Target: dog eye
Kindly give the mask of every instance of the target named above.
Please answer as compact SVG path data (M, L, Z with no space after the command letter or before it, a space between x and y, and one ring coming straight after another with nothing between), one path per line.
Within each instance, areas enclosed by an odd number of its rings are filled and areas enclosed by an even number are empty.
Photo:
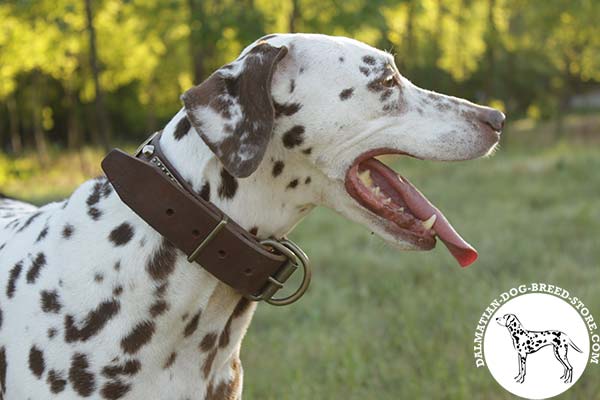
M385 87L390 88L396 85L397 83L397 82L394 75L389 75L381 81L381 84Z

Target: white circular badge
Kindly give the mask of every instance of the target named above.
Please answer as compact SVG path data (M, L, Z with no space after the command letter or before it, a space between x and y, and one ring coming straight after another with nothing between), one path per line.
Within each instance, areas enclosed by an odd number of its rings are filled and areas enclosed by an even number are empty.
M590 337L585 323L577 310L566 301L556 296L540 293L529 293L512 298L496 310L490 319L484 335L483 346L484 357L489 370L497 382L508 391L518 396L528 399L547 399L558 395L569 389L582 375L586 367L590 353Z

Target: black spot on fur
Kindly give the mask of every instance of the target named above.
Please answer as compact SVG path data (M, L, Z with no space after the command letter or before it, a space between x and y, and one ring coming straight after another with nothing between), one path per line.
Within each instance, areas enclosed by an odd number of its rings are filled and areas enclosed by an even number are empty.
M99 178L95 184L93 188L91 193L86 201L88 208L88 214L93 220L97 221L102 216L102 212L96 207L99 203L101 199L106 198L111 194L113 189L109 181L105 178Z
M102 215L102 213L98 208L94 207L91 207L88 209L88 213L92 219L96 221L100 219Z
M114 299L109 301L105 301L99 304L94 310L90 311L79 328L77 327L73 315L66 315L64 324L65 326L65 341L69 343L77 341L85 341L98 333L108 322L112 318L120 311L120 303Z
M45 362L43 352L36 347L37 346L32 346L30 350L29 357L29 367L33 374L39 379L41 378L43 373L45 369Z
M44 239L45 239L48 233L49 229L48 225L47 227L46 225L39 234L35 242L38 243Z
M61 306L58 295L57 291L47 291L45 290L41 292L41 297L40 301L42 310L47 313L57 313L61 310Z
M311 182L311 178L310 176L306 178L304 183L306 184L310 184Z
M40 271L46 264L46 258L44 254L40 252L33 261L27 273L26 278L28 283L31 284L35 283L39 275Z
M121 347L125 353L132 354L136 353L139 349L150 341L155 331L155 325L153 321L144 321L139 323L132 329L128 335L121 340Z
M53 328L49 328L51 329L48 329L47 334L48 338L50 339L54 338L57 333L57 330Z
M0 388L3 395L6 391L6 376L7 370L6 351L4 346L3 345L0 349Z
M167 303L163 300L156 300L151 306L149 311L151 316L154 317L161 315L168 310L169 307Z
M273 177L275 177L279 176L282 172L284 168L285 164L281 161L279 160L275 162L273 166L272 173Z
M201 311L200 309L188 323L185 327L183 333L185 338L193 334L196 330L198 326L199 320L201 315Z
M368 77L369 76L371 71L367 68L363 66L362 66L358 68L360 69L359 70L363 75Z
M69 239L72 235L74 231L74 227L72 225L68 224L66 224L63 229L62 234L62 235L65 239Z
M295 81L296 80L292 79L290 81L289 89L289 93L293 93L293 92L295 89Z
M174 136L176 140L180 140L186 135L187 135L191 128L191 124L187 117L185 115L177 124L177 125L174 132Z
M290 181L287 186L288 190L289 189L297 187L298 183L299 183L298 179L293 179L295 180Z
M165 282L155 288L155 296L158 298L164 298L166 291L168 287L168 282Z
M258 227L254 226L255 227L252 227L249 231L252 235L256 236L258 232Z
M132 376L138 373L141 369L141 363L137 360L129 360L122 364L105 366L102 370L103 375L108 378L115 378L119 376Z
M219 347L223 348L228 346L230 341L230 337L231 325L233 319L237 318L244 314L251 304L250 300L242 297L237 304L229 318L226 323L224 328L219 337Z
M31 225L31 223L37 219L42 213L41 212L37 212L33 214L26 220L26 221L17 231L17 233L21 232Z
M162 280L168 277L173 272L175 267L176 251L173 245L164 238L160 246L153 254L146 267L147 271L154 280Z
M338 59L340 63L343 63L345 60L345 58L341 56L338 58Z
M75 353L72 358L71 362L71 366L69 370L69 380L71 383L75 392L81 396L86 397L90 396L95 390L95 379L93 374L88 371L89 363L85 354L79 353Z
M380 97L380 101L383 102L387 100L393 93L393 90L389 89L387 89L382 93Z
M51 392L55 394L62 392L65 388L67 382L64 378L61 373L54 370L50 370L48 374L47 382L50 387Z
M367 64L372 66L376 64L376 61L374 57L367 55L362 58L362 61Z
M218 337L217 333L212 332L214 333L209 333L205 335L199 345L200 349L205 352L207 352L213 349L215 344Z
M343 101L348 99L353 96L354 88L348 88L343 90L342 90L339 95L339 98Z
M110 400L116 400L121 398L127 394L131 390L131 385L123 382L119 380L110 381L105 383L102 388L100 392L103 398Z
M386 90L386 87L381 84L381 80L378 78L376 79L374 79L368 83L367 87L369 91L377 93L382 91Z
M240 317L244 314L246 313L246 312L252 304L252 302L246 298L242 297L238 302L232 313L231 318L236 318Z
M203 363L202 369L205 380L208 378L212 369L212 365L215 359L218 352L218 348L215 348L207 355ZM212 391L210 386L208 389L207 397L217 399L224 398L220 394L212 395Z
M206 201L210 201L210 186L209 182L205 182L200 191L199 195L202 199Z
M177 353L176 352L172 352L169 357L165 362L163 366L163 369L167 369L171 367L174 363L177 357Z
M310 155L312 152L312 147L308 147L310 148L307 148L303 150L302 151L303 154Z
M128 243L132 238L134 234L133 227L127 223L123 223L117 227L110 232L109 236L109 240L116 246L122 246Z
M123 292L123 287L120 285L113 289L113 295L116 297L120 296Z
M283 143L286 148L292 148L302 144L304 140L304 136L305 128L300 125L296 125L286 132L284 133L283 138Z
M16 283L20 275L23 266L22 261L19 261L11 270L9 274L9 279L7 284L6 293L6 294L8 298L13 298L16 287Z
M275 117L277 118L283 116L290 116L294 114L300 110L302 106L300 103L290 103L282 104L275 102L273 102L274 107L275 111Z
M230 174L223 167L221 170L221 182L218 189L218 193L220 198L224 199L228 199L233 198L238 188L238 183L235 177Z

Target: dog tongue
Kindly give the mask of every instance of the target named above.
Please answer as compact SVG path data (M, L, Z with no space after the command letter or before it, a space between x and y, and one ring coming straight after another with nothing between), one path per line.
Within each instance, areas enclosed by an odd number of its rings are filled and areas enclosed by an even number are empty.
M437 217L433 227L438 236L462 267L466 267L474 262L478 257L477 251L458 234L442 213L433 205L429 201L419 190L403 177L398 177L395 182L395 187L401 193L403 198L411 212L418 218L422 220L427 220L434 213Z
M445 245L462 267L466 267L473 263L478 257L477 251L459 235L441 212L413 185L405 178L398 175L391 169L375 158L371 158L361 163L368 168L375 170L380 174L386 177L386 180L402 198L414 216L423 221L427 220L435 213L436 219L433 228L439 238Z

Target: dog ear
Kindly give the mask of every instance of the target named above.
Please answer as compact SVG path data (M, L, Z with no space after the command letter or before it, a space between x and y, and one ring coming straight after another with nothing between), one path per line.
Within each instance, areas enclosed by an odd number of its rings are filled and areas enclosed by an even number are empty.
M221 161L228 172L235 177L247 177L256 170L263 157L272 134L274 119L274 109L271 94L271 83L273 72L277 64L287 53L287 47L275 47L262 40L233 62L220 68L201 84L190 89L181 96L187 115L192 125L209 147Z

